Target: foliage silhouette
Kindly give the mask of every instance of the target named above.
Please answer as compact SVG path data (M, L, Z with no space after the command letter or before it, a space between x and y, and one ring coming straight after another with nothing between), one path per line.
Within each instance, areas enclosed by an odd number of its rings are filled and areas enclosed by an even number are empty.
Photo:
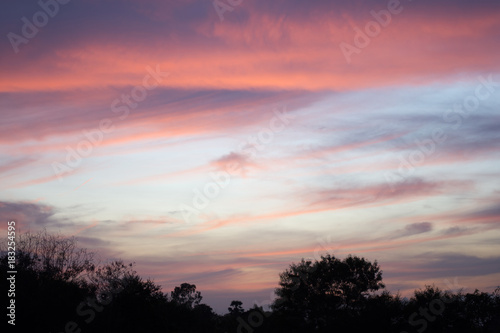
M237 300L233 300L230 304L230 307L228 307L229 314L236 316L241 315L244 311L242 305L243 304L242 302Z
M328 326L328 322L335 319L335 314L342 314L342 316L359 312L365 304L369 293L384 288L382 281L382 273L377 263L372 263L362 258L350 256L342 260L329 255L321 256L321 260L313 262L303 260L297 264L293 264L284 272L280 276L280 286L275 292L278 297L273 304L273 310L284 314L302 319L308 329L316 329L324 326Z
M27 233L18 238L16 258L16 328L22 331L51 332L118 332L122 333L143 332L338 332L366 331L390 333L411 332L427 333L440 332L500 332L500 288L493 293L487 293L476 290L472 293L442 291L434 286L426 286L408 299L389 293L382 282L382 272L376 261L372 263L363 258L349 256L342 260L328 254L313 262L304 260L292 265L280 274L279 286L276 290L277 297L269 312L257 306L245 311L241 301L232 300L225 315L217 315L210 306L201 303L202 297L194 284L184 283L174 289L168 297L154 281L140 277L131 265L119 260L100 265L95 264L93 253L77 247L75 239L43 232ZM6 251L0 251L0 278L5 284L8 268Z
M196 291L196 285L187 283L182 283L180 287L175 287L171 293L171 297L172 301L176 303L187 307L191 309L195 306L199 305L202 299L201 293L198 291Z

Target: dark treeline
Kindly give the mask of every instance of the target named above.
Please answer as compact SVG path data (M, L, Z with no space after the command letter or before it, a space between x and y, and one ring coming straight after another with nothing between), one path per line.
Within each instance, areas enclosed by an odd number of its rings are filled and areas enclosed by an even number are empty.
M349 256L342 260L330 255L323 256L317 261L301 261L280 274L275 300L269 311L255 305L251 310L244 310L242 302L235 300L228 304L228 312L224 315L215 314L210 306L202 303L202 295L193 284L183 283L168 294L163 293L160 286L148 279L144 280L134 270L132 265L118 261L97 265L92 252L77 248L75 239L41 232L36 234L26 233L18 236L16 253L15 310L15 326L7 324L9 331L67 333L94 332L271 332L382 332L500 332L500 290L490 293L476 291L472 293L446 292L432 286L416 291L409 300L385 291L380 268L377 262L372 263L363 258ZM2 250L1 261L2 283L9 283L7 254ZM1 292L9 289L8 284Z

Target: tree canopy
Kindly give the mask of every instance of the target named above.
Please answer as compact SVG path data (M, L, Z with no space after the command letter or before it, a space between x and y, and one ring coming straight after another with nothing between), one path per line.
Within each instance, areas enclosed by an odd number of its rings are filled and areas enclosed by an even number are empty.
M196 285L187 283L182 283L180 287L175 287L171 294L171 299L178 304L185 306L189 308L193 308L195 306L199 305L202 299L201 293L198 291L196 291Z
M258 305L245 311L242 301L232 300L225 315L216 314L210 306L202 303L202 296L194 284L182 283L167 294L152 279L143 279L134 269L134 265L117 260L102 264L95 263L93 253L78 248L76 239L42 232L23 234L19 239L16 256L17 277L16 281L17 327L24 331L55 332L121 332L288 332L357 332L365 331L390 333L411 332L500 332L500 288L493 293L487 293L476 290L472 293L443 291L432 285L416 291L411 298L402 298L399 294L393 295L384 288L382 273L377 261L371 262L364 258L350 255L343 259L327 254L314 261L302 259L299 263L293 263L279 275L279 286L275 291L277 297L268 312ZM8 261L6 252L0 251L0 280L7 281Z
M328 254L317 261L302 260L299 264L291 264L289 268L280 274L279 288L275 291L277 298L272 306L274 310L290 314L301 318L314 326L320 325L336 311L344 310L355 311L365 303L368 294L385 287L382 281L382 273L376 261L372 263L363 258L355 256L349 256L342 260Z

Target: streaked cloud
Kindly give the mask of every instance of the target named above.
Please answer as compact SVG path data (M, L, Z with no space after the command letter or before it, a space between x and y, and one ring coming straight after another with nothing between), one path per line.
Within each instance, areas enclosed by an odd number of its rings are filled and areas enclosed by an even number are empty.
M62 4L57 14L15 53L8 37L0 41L0 186L0 218L17 221L23 230L47 230L76 236L82 246L98 250L105 257L138 262L138 272L156 280L168 291L183 282L195 283L223 312L234 295L245 295L245 300L265 301L278 282L278 273L303 257L316 258L323 253L358 254L380 262L389 287L407 293L435 279L462 279L473 288L490 288L498 278L499 194L498 188L500 81L499 51L500 1L401 1L402 10L347 61L339 44L355 44L356 34L388 6L378 1L246 1L220 19L211 1L96 1ZM41 8L36 1L16 1L0 12L0 34L22 34L23 17L30 19ZM264 144L255 141L269 126L278 108L294 117ZM240 166L223 189L212 176L227 170L229 163ZM156 76L162 78L140 98L131 96ZM189 211L196 196L205 196L206 207ZM54 163L68 169L62 176L54 170ZM109 125L109 132L99 129L103 121ZM218 186L212 194L203 191Z

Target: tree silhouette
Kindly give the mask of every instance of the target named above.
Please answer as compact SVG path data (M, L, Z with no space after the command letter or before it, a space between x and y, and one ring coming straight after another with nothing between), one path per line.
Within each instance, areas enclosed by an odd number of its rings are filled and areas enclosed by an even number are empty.
M275 289L277 297L270 312L257 305L245 312L241 301L233 300L228 308L228 313L222 316L216 314L210 306L201 303L202 297L194 284L184 283L174 288L169 298L153 280L141 278L133 268L133 264L126 264L119 259L100 266L94 263L92 253L77 247L75 238L66 238L60 235L51 235L44 231L36 234L30 233L19 235L16 255L16 327L22 331L57 332L168 332L196 333L201 332L358 332L370 331L377 333L423 332L428 333L440 332L467 333L500 332L500 287L493 293L475 291L471 293L443 291L432 285L416 291L409 300L383 290L382 273L377 263L351 255L342 260L330 255L322 256L320 261L303 261L292 265L280 275L279 288ZM0 251L0 280L7 281L8 257L6 251Z
M171 297L172 301L191 309L192 308L200 303L202 299L201 293L198 291L196 291L196 285L187 283L182 283L180 287L175 287L171 293Z
M454 332L458 333L475 332L499 332L500 326L500 295L496 293L482 293L476 290L472 293L464 294L462 290L455 294L441 290L433 285L415 291L413 296L409 301L406 307L406 313L408 320L405 329L409 331L444 332Z
M41 275L60 280L80 282L84 276L95 269L93 262L93 253L77 247L77 240L73 237L69 238L62 235L57 235L49 234L44 230L37 233L28 232L23 234L18 234L16 246L17 252L17 266L26 269L36 272Z
M242 302L237 300L233 300L230 304L230 307L228 307L229 314L234 315L234 316L241 315L244 311L242 307Z
M103 266L98 267L91 272L88 277L92 286L95 290L96 297L100 300L106 301L106 295L115 294L125 288L127 283L132 280L137 276L137 272L133 268L133 263L127 264L120 260L115 260Z
M311 262L303 260L298 264L293 264L284 272L280 274L280 286L275 292L278 297L273 304L273 310L284 313L289 317L301 318L309 327L315 328L325 326L330 320L335 318L335 313L341 312L353 314L359 312L364 305L369 293L385 287L382 281L382 273L376 261L372 263L362 258L350 256L342 260L330 255L322 256L320 261Z
M61 235L53 235L44 231L36 233L17 234L16 251L16 268L17 272L15 297L16 305L16 327L21 330L32 331L58 332L64 329L65 325L75 316L75 309L78 303L92 295L91 287L85 277L95 268L92 261L93 255L85 250L77 248L76 238L66 238ZM3 254L0 260L0 279L5 281L8 270L7 255Z
M98 301L102 309L101 313L96 314L96 318L89 326L89 330L93 332L110 332L114 331L119 332L158 332L166 327L167 321L167 309L166 305L167 299L161 290L161 287L150 280L144 280L139 276L134 273L132 274L127 274L122 280L117 283L118 288L113 290L112 287L99 295Z

